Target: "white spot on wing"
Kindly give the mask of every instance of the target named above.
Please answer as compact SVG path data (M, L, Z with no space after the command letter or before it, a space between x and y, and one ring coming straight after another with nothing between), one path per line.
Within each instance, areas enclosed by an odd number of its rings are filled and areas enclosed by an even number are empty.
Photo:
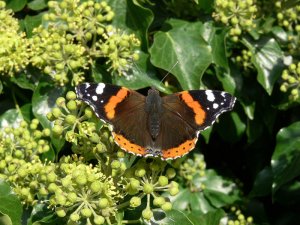
M103 103L105 101L102 100L99 102Z
M96 93L100 95L101 94L103 93L105 86L105 84L103 83L99 83L96 89Z
M207 96L207 100L213 102L215 99L215 97L212 91L210 90L206 90L205 92Z
M97 101L98 97L97 99L97 96L92 96L92 99L95 101Z
M216 109L220 106L216 103L214 103L213 106L214 109Z

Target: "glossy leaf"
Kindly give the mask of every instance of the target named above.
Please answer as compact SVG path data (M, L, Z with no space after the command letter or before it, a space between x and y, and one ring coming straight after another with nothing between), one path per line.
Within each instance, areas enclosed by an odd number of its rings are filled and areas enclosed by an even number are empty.
M11 221L13 225L19 225L21 224L22 206L22 205L19 199L12 191L9 185L2 180L0 178L0 213L4 215L7 215ZM8 221L8 219L7 218L1 218L6 220L4 221Z
M274 178L272 187L273 189L273 194L284 184L288 182L294 178L300 175L300 138L299 140L300 134L300 122L295 122L289 126L281 129L278 133L276 137L276 147L272 157L271 165Z
M258 81L263 87L269 95L271 95L275 82L277 81L281 74L284 66L283 61L283 53L275 39L270 37L264 37L257 41L255 41L248 39L243 39L243 43L248 47L252 54L252 58L251 60L258 72L257 79Z
M240 193L235 183L232 182L223 178L223 177L219 176L212 170L207 170L204 177L200 177L196 178L195 182L202 182L205 186L203 192L206 198L213 206L218 208L223 206L226 205L231 204L240 199Z
M183 211L189 209L200 211L200 212L205 213L211 211L215 209L204 195L202 191L194 192L190 191L187 187L186 189L181 189L179 193L175 196L171 198L173 203L173 208L179 210Z
M51 129L51 123L47 118L47 113L51 111L51 109L55 106L56 102L55 104L57 98L63 96L64 92L64 89L52 85L45 81L43 82L39 82L39 83L35 90L33 94L32 101L32 108L34 116L38 119L43 127ZM59 139L52 137L52 139L53 143L58 150L62 147L64 143L63 139Z
M178 80L182 88L186 90L191 89L199 89L201 85L201 77L209 65L213 62L212 47L207 43L210 39L211 30L212 26L206 26L200 22L191 23L189 22L177 20L170 20L164 25L169 29L166 31L159 31L154 36L154 43L150 49L151 61L154 65L167 71L174 67L171 72ZM178 61L178 65L174 66Z

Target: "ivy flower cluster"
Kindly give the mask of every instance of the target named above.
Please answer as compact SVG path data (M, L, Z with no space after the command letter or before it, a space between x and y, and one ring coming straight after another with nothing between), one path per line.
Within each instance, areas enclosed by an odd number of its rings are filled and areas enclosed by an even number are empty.
M237 42L239 38L243 31L249 31L256 26L254 20L256 18L257 8L253 0L245 0L247 1L239 0L215 0L215 10L216 10L213 14L214 19L226 25L231 27L229 32L232 41Z
M296 63L298 64L293 63L289 65L288 69L283 70L282 76L283 82L280 87L280 90L283 92L290 92L289 98L292 100L296 100L299 99L300 85L300 62Z
M43 19L47 23L47 27L41 26L34 30L34 36L32 39L32 45L35 55L32 59L32 64L43 70L47 74L51 76L58 85L63 86L71 81L72 85L76 86L84 80L84 75L85 71L93 67L96 60L100 58L105 59L104 64L108 64L107 70L120 75L125 74L130 68L131 62L138 59L138 53L135 49L141 44L134 34L128 35L121 31L114 28L110 23L114 17L114 13L109 5L104 1L98 3L93 1L89 1L81 3L79 0L64 0L60 2L54 1L48 1L49 12L44 15Z
M288 4L288 1L276 1L275 5L277 10L277 19L279 26L283 27L287 32L288 34L288 47L287 45L290 54L295 54L297 55L299 51L300 41L300 7L299 5L295 5L295 7L286 7L285 4Z
M44 176L48 172L45 170L39 171L43 165L39 159L39 155L47 152L51 149L47 138L50 134L50 129L38 130L38 119L33 119L29 125L26 121L22 121L18 127L7 127L0 131L0 178L1 178L11 183L14 190L20 197L23 204L28 204L32 205L36 203L35 196L38 192L37 190L41 190L39 194L44 195L48 194L44 190L44 186L41 186L41 177L39 172L45 172Z
M205 189L205 185L203 184L197 184L197 186L194 184L193 179L197 177L203 177L205 176L206 164L204 160L204 158L202 154L194 154L192 158L187 159L184 163L179 166L179 172L180 176L186 181L184 183L193 191L197 191Z
M0 75L4 75L13 76L17 72L19 72L25 68L29 64L30 58L32 54L29 47L29 42L26 38L26 34L20 31L18 20L13 17L13 12L9 9L5 9L6 4L4 1L0 1Z
M89 224L102 224L106 221L110 222L116 215L117 211L116 205L119 200L124 197L120 193L116 185L111 177L108 177L101 172L101 167L97 166L87 165L82 159L75 156L72 159L69 155L68 157L63 157L58 164L54 173L48 176L49 185L48 186L49 193L52 194L49 200L50 207L54 208L59 217L67 217L69 222L74 222L85 221Z
M147 159L141 159L132 167L125 171L125 180L126 184L125 189L128 194L133 196L129 202L130 207L136 208L140 206L143 198L146 198L146 205L142 212L142 217L146 220L150 220L153 216L153 207L157 208L161 208L164 212L172 209L172 204L167 197L164 197L161 193L167 194L173 196L177 195L179 191L179 184L174 181L169 181L176 176L176 171L172 168L167 168L167 163L163 161L156 159L149 163L146 162ZM129 203L125 203L121 205L124 207Z
M244 225L252 225L253 223L253 217L250 216L246 217L245 216L242 212L241 210L234 206L230 208L230 212L225 219L227 220L227 225L237 225L235 224Z
M248 70L253 68L253 65L251 61L252 54L251 51L244 49L241 51L241 55L236 56L235 61L236 59L236 61L240 66L244 68L244 70Z

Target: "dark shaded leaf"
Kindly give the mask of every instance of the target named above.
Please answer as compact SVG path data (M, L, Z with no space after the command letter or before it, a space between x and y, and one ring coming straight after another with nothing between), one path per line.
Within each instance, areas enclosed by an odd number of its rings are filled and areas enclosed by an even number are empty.
M257 174L257 175L254 182L253 187L249 195L252 197L258 197L265 196L271 193L272 189L273 176L271 167L267 167L265 168Z
M206 33L206 27L200 22L193 23L177 20L169 20L165 27L169 26L169 30L165 32L159 31L154 36L154 43L150 49L151 61L154 65L167 71L169 71L178 61L178 64L173 68L171 72L178 80L182 88L186 90L191 89L199 89L201 84L201 78L206 69L213 61L212 50L202 35Z
M22 205L20 201L17 196L13 193L9 185L2 180L0 178L0 213L9 217L13 225L21 225ZM8 219L6 218L2 218L6 221L8 221ZM4 223L8 225L10 223Z
M280 47L274 38L270 37L264 37L259 40L255 41L248 39L243 38L243 42L248 48L252 54L252 58L251 60L258 72L257 80L263 87L269 95L271 95L274 85L280 76L284 67L283 60L283 53Z
M32 37L33 33L32 33L34 28L38 27L42 22L42 18L43 14L41 12L40 14L33 16L26 15L25 19L23 21L24 26L28 37Z
M272 157L271 165L274 178L272 188L273 194L284 184L290 181L294 178L300 175L300 137L300 122L295 122L289 126L281 129L278 133L276 139L276 147Z

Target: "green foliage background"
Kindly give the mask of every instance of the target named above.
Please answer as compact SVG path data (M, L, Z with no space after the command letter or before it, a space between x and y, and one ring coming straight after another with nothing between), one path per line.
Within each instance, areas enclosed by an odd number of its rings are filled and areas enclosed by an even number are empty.
M205 224L209 225L228 224L235 220L245 224L298 224L300 220L300 185L299 181L300 169L300 109L299 105L300 77L299 47L300 39L300 2L296 0L276 1L258 0L254 1L170 0L161 1L133 0L108 0L107 3L115 15L109 24L126 34L134 34L141 44L134 47L140 52L137 60L133 63L133 57L125 57L129 70L118 69L107 70L113 60L108 57L91 57L93 63L85 65L79 79L75 80L73 72L68 73L69 79L76 81L57 84L42 68L34 65L33 61L25 62L19 59L21 67L8 72L6 69L14 52L9 54L3 50L6 43L0 41L0 127L3 131L8 126L14 127L23 120L29 123L34 118L38 119L41 129L53 129L53 124L47 119L47 115L55 106L56 99L75 89L74 85L83 81L106 82L128 87L135 90L153 86L165 94L183 90L198 89L214 89L227 91L238 98L234 111L221 116L213 127L201 133L195 150L180 160L167 162L177 170L176 180L179 184L179 194L167 197L172 204L172 210L160 210L153 206L154 217L150 220L159 224ZM67 219L56 216L54 208L48 209L46 202L41 201L37 204L22 205L9 180L2 179L0 183L0 224L21 224L21 216L23 224L49 224L66 223ZM49 22L42 17L49 9L46 0L6 0L6 9L12 9L22 31L30 38L34 35L33 29L42 24L45 28ZM71 154L71 145L63 140L50 135L50 151L38 155L40 159L57 163L62 156ZM104 220L108 224L120 224L130 221L134 223L150 223L146 216L141 216L141 208L122 207L112 221ZM195 166L196 170L205 170L205 176L195 175L195 171L189 171L185 175L183 165L196 166L195 153L203 153L207 169ZM139 165L139 157L130 157L124 161L127 169ZM168 71L171 73L162 83L161 80ZM0 21L0 30L5 32L4 25ZM253 217L246 222L241 217ZM143 197L141 207L147 203ZM21 51L22 44L15 51ZM237 10L235 15L231 9Z

